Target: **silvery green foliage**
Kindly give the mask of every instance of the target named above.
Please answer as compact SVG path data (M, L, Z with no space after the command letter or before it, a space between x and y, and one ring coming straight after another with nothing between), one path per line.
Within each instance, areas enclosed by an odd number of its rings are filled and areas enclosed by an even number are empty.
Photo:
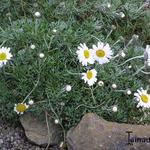
M1 13L0 18L0 43L4 46L11 47L12 53L14 57L10 64L0 69L0 115L4 118L12 119L17 118L13 110L14 104L22 101L32 89L36 83L39 71L39 65L43 71L41 71L39 84L29 98L34 100L34 102L47 101L34 106L28 110L37 115L46 110L50 112L54 110L66 128L70 127L79 121L82 115L87 112L94 112L104 117L109 120L123 122L140 123L143 112L137 109L133 99L133 95L127 95L125 90L129 89L134 93L140 86L145 87L148 83L149 75L145 75L141 72L133 76L136 71L144 65L144 59L138 59L129 62L124 65L118 66L129 59L143 54L145 45L149 44L150 27L149 24L150 17L149 13L145 7L141 7L143 4L143 0L113 0L110 8L106 5L108 1L100 0L87 1L81 0L77 0L73 1L69 0L62 1L56 0L38 0L35 2L28 0L10 0L12 1L0 0L0 9ZM109 43L113 51L115 57L120 51L125 50L126 57L118 57L107 64L102 66L98 65L94 66L98 72L98 80L103 81L105 86L99 86L95 89L94 94L96 101L95 105L91 99L91 93L87 86L81 80L79 75L70 73L79 73L85 71L78 62L75 52L79 43L85 42L91 47L93 43L97 43L98 39ZM114 82L119 89L124 89L125 93L116 93L111 87ZM71 92L61 92L65 85L71 85ZM117 105L118 111L114 114L108 110L114 105ZM37 19L34 15L35 12L41 12L41 17ZM138 39L131 40L133 35L139 35ZM43 53L45 57L42 59L38 58L40 53ZM35 44L37 48L31 49L30 44ZM119 17L120 12L124 13L124 18ZM149 122L149 117L143 121ZM57 33L53 33L54 29L56 29ZM106 38L110 32L112 32L108 38ZM130 40L133 41L127 46ZM52 113L54 118L57 117ZM89 69L93 66L88 66ZM96 107L101 104L101 107Z

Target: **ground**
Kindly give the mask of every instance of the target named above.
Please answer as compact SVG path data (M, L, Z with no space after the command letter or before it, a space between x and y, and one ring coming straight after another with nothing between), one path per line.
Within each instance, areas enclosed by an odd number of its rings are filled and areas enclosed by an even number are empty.
M34 144L29 143L25 137L23 130L19 124L13 125L5 122L1 120L0 121L0 149L3 150L30 150L28 149L33 150L43 150L37 146L33 145ZM44 147L43 149L44 150Z

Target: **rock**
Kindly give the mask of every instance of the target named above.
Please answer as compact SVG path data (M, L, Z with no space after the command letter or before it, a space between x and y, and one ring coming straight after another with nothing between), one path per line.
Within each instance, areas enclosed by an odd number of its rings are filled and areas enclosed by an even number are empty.
M78 125L74 128L72 128L68 131L67 136L67 140L68 150L150 150L150 125L144 125L146 126L139 125L125 124L121 124L107 121L98 117L98 116L92 113L87 113L82 119ZM133 133L128 133L126 132L130 131Z
M47 126L46 121L41 121L37 118L33 117L34 116L30 113L26 113L20 117L20 121L25 131L25 134L29 141L30 141L38 145L43 146L48 146L46 145L50 144L50 146L58 145L62 140L62 138L61 133L62 133L61 129L59 125L54 124L54 121L50 119L48 120L49 128L49 133L50 133L48 136L48 130Z
M0 145L3 144L3 139L0 139Z

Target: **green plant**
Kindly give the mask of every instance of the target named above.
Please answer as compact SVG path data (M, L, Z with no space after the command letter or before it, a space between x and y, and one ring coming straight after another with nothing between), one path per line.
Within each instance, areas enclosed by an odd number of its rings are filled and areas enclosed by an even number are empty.
M118 90L127 90L129 87L133 93L140 87L146 87L148 84L149 76L142 73L134 75L137 70L144 65L143 59L136 59L125 64L126 65L118 66L126 60L139 55L143 55L145 46L150 43L150 32L149 28L150 14L143 0L114 0L109 9L107 1L92 0L88 1L84 0L67 0L63 2L59 0L38 0L34 2L29 0L11 0L6 2L3 0L0 3L1 11L0 22L0 40L1 46L10 47L13 57L11 61L0 69L0 112L2 117L8 119L15 119L17 115L13 110L15 104L22 102L25 98L26 102L33 98L35 104L27 110L33 112L36 116L46 110L52 113L52 117L59 120L66 130L76 124L85 113L90 112L94 112L103 117L109 120L120 122L133 123L149 123L149 117L146 110L137 109L134 100L133 94L127 95L123 92L116 91L111 87L114 82L117 86ZM111 45L115 57L122 49L127 54L125 58L119 57L104 65L98 65L94 66L98 73L97 78L105 83L103 87L94 85L96 88L92 93L96 99L94 103L91 94L91 90L81 79L78 73L84 72L85 70L78 61L76 54L77 46L81 43L87 43L91 48L93 43L97 43L98 39L104 42L106 41ZM118 105L118 113L112 113L112 106ZM64 90L66 85L71 85L72 89L69 93ZM41 13L40 17L33 16L36 11ZM39 57L40 52L44 54L44 58ZM30 47L33 44L35 45L35 50ZM139 39L137 39L135 34L139 35ZM132 66L131 70L129 66Z

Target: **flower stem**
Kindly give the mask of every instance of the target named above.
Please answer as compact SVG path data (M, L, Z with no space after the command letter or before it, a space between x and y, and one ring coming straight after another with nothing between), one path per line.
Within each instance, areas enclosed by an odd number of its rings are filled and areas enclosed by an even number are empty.
M93 92L93 88L94 87L90 88L92 97L94 104L96 104L96 102Z
M144 58L144 55L140 55L140 56L133 57L127 60L123 63L119 65L118 66L118 67L123 65L130 61L135 59Z

